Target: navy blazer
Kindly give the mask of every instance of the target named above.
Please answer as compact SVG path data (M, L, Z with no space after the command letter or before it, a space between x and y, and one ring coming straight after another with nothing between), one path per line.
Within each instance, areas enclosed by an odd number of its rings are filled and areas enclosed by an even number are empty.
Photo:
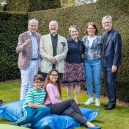
M106 43L104 50L104 55L103 66L106 67L112 67L112 65L119 66L122 64L121 49L122 51L122 40L120 34L116 31L112 29L109 33ZM106 33L104 32L102 36L102 42L104 41L104 37Z
M66 58L66 60L65 61L69 63L82 63L84 61L82 57L82 55L84 52L84 48L83 41L82 41L78 39L78 40L77 44L72 38L68 38L70 39L67 39L68 47L68 52Z

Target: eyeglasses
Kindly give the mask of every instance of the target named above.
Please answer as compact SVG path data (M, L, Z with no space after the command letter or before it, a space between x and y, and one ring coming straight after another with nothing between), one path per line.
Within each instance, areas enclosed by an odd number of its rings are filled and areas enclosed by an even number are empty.
M51 76L53 76L57 77L59 75L57 74L51 74Z
M33 83L43 83L43 81L41 82L36 81Z
M110 24L112 22L103 22L103 24Z

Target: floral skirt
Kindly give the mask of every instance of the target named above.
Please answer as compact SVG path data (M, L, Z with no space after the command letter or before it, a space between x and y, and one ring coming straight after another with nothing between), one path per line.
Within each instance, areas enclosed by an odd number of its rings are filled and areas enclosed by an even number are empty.
M62 79L63 86L68 86L81 85L85 85L86 83L84 69L84 64L82 63L76 64L78 63L67 63L66 61L65 66L65 73L63 75L63 81Z

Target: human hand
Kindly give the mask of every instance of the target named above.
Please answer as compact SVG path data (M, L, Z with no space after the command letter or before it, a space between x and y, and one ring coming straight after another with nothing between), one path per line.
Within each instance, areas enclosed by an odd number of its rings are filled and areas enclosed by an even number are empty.
M32 40L31 39L27 39L23 45L24 46L30 45L32 42Z
M113 65L112 66L112 72L116 72L117 70L117 66Z
M56 64L57 62L55 57L52 57L50 60L50 61L52 64Z

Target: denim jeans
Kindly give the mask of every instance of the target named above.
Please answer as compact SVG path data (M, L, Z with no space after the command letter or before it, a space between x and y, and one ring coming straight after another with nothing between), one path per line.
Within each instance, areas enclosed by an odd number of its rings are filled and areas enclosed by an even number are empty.
M84 60L84 65L86 77L87 90L90 97L90 98L94 97L93 92L93 82L94 82L96 94L96 98L100 99L98 98L100 98L101 86L100 78L102 69L102 61L101 59L97 59L95 60Z

